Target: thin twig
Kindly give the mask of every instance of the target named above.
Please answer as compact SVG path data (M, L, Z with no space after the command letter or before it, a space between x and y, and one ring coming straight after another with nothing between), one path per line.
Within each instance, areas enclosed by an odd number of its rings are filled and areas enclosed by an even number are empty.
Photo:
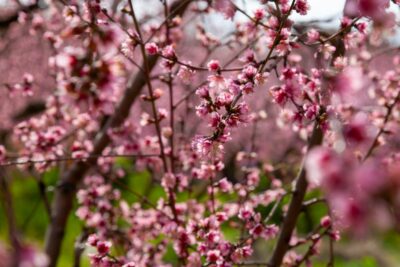
M400 99L400 89L397 95L391 104L386 106L387 109L386 114L384 118L383 124L380 128L372 143L363 159L363 161L366 161L372 154L374 150L378 145L380 136L385 132L385 128L390 118L394 108L399 101Z

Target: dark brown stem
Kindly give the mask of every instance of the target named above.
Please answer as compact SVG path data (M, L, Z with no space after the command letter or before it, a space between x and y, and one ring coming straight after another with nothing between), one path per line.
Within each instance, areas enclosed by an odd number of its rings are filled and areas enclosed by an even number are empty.
M37 181L38 188L39 190L40 196L43 201L46 212L51 220L51 208L49 198L47 197L46 190L46 184L41 179Z
M334 265L334 241L335 241L333 237L331 236L329 236L329 261L327 265L327 267L333 267ZM329 229L332 230L332 228Z
M297 177L296 182L295 189L292 195L292 198L290 202L288 211L283 223L281 229L279 236L268 266L271 267L280 267L284 256L289 248L289 243L299 215L302 209L303 203L304 198L307 190L308 183L306 179L306 172L303 164ZM313 130L312 135L309 141L308 149L310 149L321 144L323 139L323 134L321 129L318 123L316 123Z
M74 267L80 267L81 257L85 249L85 242L88 236L88 233L86 229L83 229L81 235L78 236L75 242L74 247Z

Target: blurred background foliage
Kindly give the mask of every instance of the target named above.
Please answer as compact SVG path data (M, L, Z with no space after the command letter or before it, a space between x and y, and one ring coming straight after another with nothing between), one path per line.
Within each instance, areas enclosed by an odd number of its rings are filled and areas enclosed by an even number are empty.
M46 194L51 201L52 195L52 190L56 184L61 171L57 167L53 169L39 176L30 176L28 172L23 172L13 169L8 171L8 175L12 178L9 183L13 198L14 210L18 228L27 243L33 244L38 247L42 247L47 225L50 221L38 184L38 179L42 179L46 187ZM335 244L335 266L352 267L393 267L400 266L400 235L392 230L384 233L368 233L362 238L355 238L348 234L343 234L340 241ZM121 190L122 198L129 203L141 202L146 207L146 203L138 195L146 196L147 200L154 204L160 198L166 197L162 187L158 182L153 180L151 174L147 172L135 172L132 168L132 163L126 159L118 159L116 165L125 169L126 175L113 186ZM83 225L74 214L69 219L61 256L58 266L62 267L73 266L75 241L83 231ZM327 212L325 203L318 203L309 207L299 218L297 232L300 236L306 234L319 225L320 219ZM273 247L273 242L260 242L255 246L254 263L261 263L266 262ZM205 201L207 197L205 187L202 183L197 183L194 192L178 194L177 201L183 202L195 196L199 201ZM328 240L324 240L320 248L321 254L313 260L313 266L319 267L326 266L328 259ZM3 242L8 243L7 228L3 204L0 206L0 237ZM240 238L241 233L226 223L223 227L224 237L234 242ZM165 259L176 267L178 259L171 245L165 254ZM289 198L285 197L278 210L271 219L271 223L280 223L282 214L282 206L288 203ZM264 175L257 190L260 192L269 187L269 178ZM257 211L264 216L268 215L273 205L265 207L259 207ZM220 201L231 201L237 196L218 195ZM90 266L87 256L83 255L80 266ZM308 195L308 199L319 197L319 192L313 191ZM306 244L299 248L299 252L305 252L310 245ZM90 249L86 249L85 254L90 253ZM159 240L153 240L157 243L161 241L161 236Z

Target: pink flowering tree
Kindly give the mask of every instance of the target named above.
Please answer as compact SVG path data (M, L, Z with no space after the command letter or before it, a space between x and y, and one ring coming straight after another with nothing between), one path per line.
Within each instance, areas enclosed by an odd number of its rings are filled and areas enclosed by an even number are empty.
M399 0L347 0L342 17L332 20L340 25L332 30L322 26L322 21L298 22L295 17L304 16L313 7L305 0L269 0L251 1L251 6L232 0L176 0L144 1L137 0L35 1L16 1L0 19L3 35L10 39L22 31L22 44L35 40L39 43L21 49L42 57L35 62L4 69L2 75L3 122L0 155L1 193L10 246L0 248L0 256L7 266L57 266L70 217L79 218L81 228L70 263L79 266L82 258L89 259L91 266L192 266L310 266L325 246L327 252L322 257L327 266L334 266L336 245L342 234L359 237L371 231L398 230L400 215L400 140L398 135L400 118L400 59L391 40L398 29ZM19 200L13 196L14 175L36 182L48 217L43 243L34 247L24 236L14 210ZM305 227L300 226L302 221L317 205L322 212ZM15 40L1 42L2 52L8 53ZM50 173L56 176L55 182L46 180Z

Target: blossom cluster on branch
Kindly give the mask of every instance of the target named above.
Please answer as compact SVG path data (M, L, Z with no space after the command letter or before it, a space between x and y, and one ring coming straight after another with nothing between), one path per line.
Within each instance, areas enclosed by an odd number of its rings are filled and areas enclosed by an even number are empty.
M350 228L354 234L361 235L370 229L394 228L399 221L400 191L399 144L400 56L390 56L398 48L390 46L388 38L396 32L399 22L389 5L399 8L399 1L379 0L347 0L338 28L330 32L316 24L297 24L292 15L306 15L312 7L307 0L290 0L254 1L257 8L252 10L233 0L186 0L149 2L155 7L145 8L146 1L89 1L45 1L43 10L20 12L18 23L46 42L51 53L47 78L54 80L54 90L44 93L46 104L44 111L15 124L0 151L1 174L16 167L22 173L42 175L54 169L61 170L52 198L45 191L41 196L48 205L50 219L43 254L39 254L40 263L25 263L26 246L15 228L11 233L14 253L10 260L29 266L56 266L60 253L68 216L76 216L82 221L83 229L75 262L87 256L93 266L120 266L131 267L158 266L219 267L242 266L261 259L266 267L310 265L323 242L329 245L328 265L333 267L335 242ZM3 84L13 98L28 98L43 92L32 75L24 74L19 82ZM295 228L300 214L321 203L327 212L306 234ZM227 36L217 36L210 31L209 19L218 16L234 25ZM144 190L135 188L130 181L137 179L146 184ZM4 181L3 191L7 197L8 187ZM7 216L13 218L12 209Z

